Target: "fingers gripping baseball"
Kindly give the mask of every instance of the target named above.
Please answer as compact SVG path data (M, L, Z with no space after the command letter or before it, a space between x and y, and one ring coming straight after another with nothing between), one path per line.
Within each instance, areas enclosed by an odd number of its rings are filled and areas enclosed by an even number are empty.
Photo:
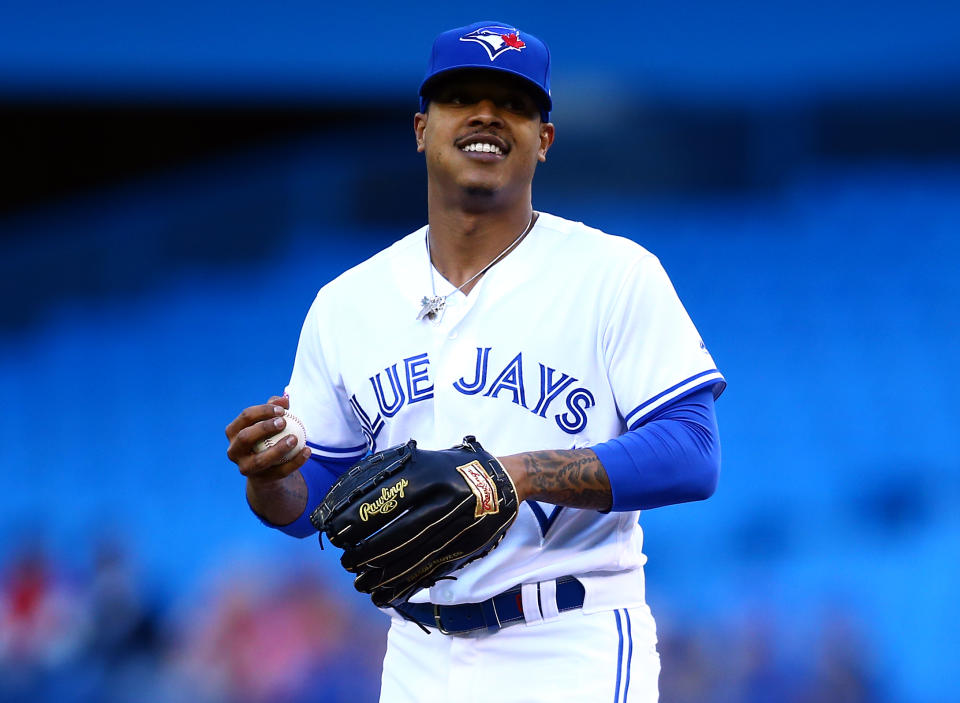
M340 478L310 518L335 546L345 549L341 561L345 569L356 574L355 588L370 595L379 607L403 605L414 592L429 586L474 559L480 558L495 547L517 515L518 502L514 486L498 461L472 437L466 437L462 445L438 452L418 449L414 440L366 458Z
M225 433L229 442L227 457L236 464L241 474L252 480L278 480L299 469L310 455L310 449L305 447L305 431L297 418L285 414L289 408L289 399L273 395L266 404L252 406L245 409L226 427ZM303 447L298 451L294 449L299 445Z

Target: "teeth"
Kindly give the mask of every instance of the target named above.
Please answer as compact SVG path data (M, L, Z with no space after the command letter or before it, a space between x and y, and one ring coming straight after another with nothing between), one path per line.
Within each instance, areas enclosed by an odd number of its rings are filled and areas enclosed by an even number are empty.
M472 143L463 147L461 151L470 152L494 153L502 156L502 151L498 146L487 143Z

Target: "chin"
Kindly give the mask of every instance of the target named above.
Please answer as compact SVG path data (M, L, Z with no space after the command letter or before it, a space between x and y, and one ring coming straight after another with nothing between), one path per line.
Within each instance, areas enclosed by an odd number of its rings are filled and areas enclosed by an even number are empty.
M494 177L489 177L493 174L473 173L471 174L462 174L461 178L457 179L457 184L460 189L465 195L477 197L494 197L504 189L505 184L502 179Z
M474 184L465 186L461 190L462 196L461 205L466 211L478 214L488 212L496 209L503 204L503 190L487 185Z
M473 198L477 198L492 199L497 193L499 189L486 185L469 185L462 188L466 196Z

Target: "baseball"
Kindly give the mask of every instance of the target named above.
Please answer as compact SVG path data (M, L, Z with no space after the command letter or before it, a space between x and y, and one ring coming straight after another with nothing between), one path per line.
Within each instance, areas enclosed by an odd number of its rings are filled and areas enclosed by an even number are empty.
M275 434L262 440L255 445L254 450L257 454L272 447L289 435L295 436L297 440L296 445L287 452L283 457L283 461L287 461L294 457L297 453L303 450L306 445L306 434L305 427L301 420L296 416L287 411L283 416L286 421L285 427Z

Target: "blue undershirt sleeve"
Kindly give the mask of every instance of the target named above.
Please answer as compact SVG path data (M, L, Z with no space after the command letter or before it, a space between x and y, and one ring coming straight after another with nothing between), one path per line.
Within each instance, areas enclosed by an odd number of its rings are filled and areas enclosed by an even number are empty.
M715 492L720 468L720 445L712 389L705 388L675 401L661 409L640 426L618 437L591 447L603 465L610 482L613 498L612 511L631 511L706 499Z
M254 512L262 523L267 526L295 537L301 538L309 536L317 531L308 518L342 473L352 466L357 461L353 459L340 461L331 459L320 459L312 455L300 470L304 478L308 492L307 504L303 513L294 521L286 525L275 525Z

